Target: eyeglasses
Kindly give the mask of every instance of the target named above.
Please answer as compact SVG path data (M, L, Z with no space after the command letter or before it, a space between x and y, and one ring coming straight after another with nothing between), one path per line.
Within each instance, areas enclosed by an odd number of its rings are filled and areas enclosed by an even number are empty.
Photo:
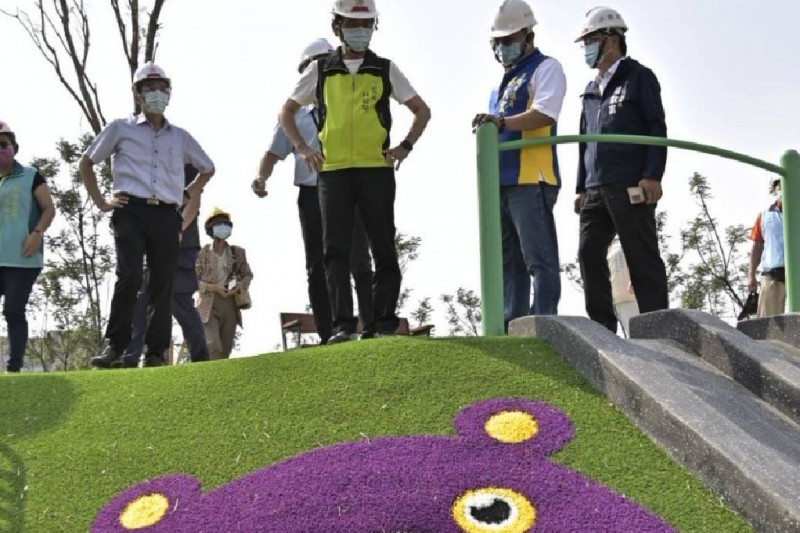
M492 41L493 46L502 45L507 46L516 42L523 42L518 37L512 34L508 36L502 37L493 38Z
M5 149L13 145L9 142L5 141L0 141L0 149Z

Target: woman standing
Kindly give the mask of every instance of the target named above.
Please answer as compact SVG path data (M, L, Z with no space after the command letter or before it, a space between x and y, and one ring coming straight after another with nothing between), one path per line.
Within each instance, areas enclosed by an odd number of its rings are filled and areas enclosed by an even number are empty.
M228 244L227 240L231 234L233 225L230 214L216 207L205 221L205 233L213 238L213 243L205 246L199 253L196 264L199 286L199 295L198 310L204 324L210 359L229 358L233 347L236 325L242 326L241 311L236 299L237 294L246 294L253 276L243 248Z
M7 325L9 349L7 372L19 372L22 366L28 338L28 324L26 318L26 308L34 283L43 267L43 235L54 218L55 210L49 188L37 169L17 163L15 157L19 149L15 135L6 122L0 121L0 296L4 298L3 313Z

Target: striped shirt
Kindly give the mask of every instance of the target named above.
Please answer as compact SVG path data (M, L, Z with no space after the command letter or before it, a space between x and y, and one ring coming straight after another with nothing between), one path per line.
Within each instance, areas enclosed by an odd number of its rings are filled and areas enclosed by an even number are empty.
M164 120L163 128L156 130L142 114L114 120L101 131L84 154L95 164L99 163L111 157L112 165L113 191L144 198L155 198L167 203L181 205L183 198L183 192L185 185L184 164L191 164L203 173L211 172L214 168L213 162L199 144L187 131Z

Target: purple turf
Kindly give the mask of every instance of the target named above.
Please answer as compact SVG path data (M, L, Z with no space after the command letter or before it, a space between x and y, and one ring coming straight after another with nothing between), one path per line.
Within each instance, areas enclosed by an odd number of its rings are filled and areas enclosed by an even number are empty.
M196 479L181 475L168 476L134 486L118 495L97 515L91 531L107 533L127 531L118 520L126 506L140 496L159 492L170 500L170 510L158 524L135 531L181 533L219 532L330 533L368 533L385 532L456 533L464 531L452 517L452 505L465 491L490 487L510 489L525 496L536 507L536 521L530 532L674 532L670 526L638 505L607 488L546 459L571 439L574 431L566 415L544 403L520 399L492 399L464 408L453 422L460 436L454 437L424 435L405 437L392 437L348 443L317 449L262 469L202 495ZM532 415L539 425L539 433L530 441L518 444L502 444L485 435L484 423L491 415L508 410L522 410Z

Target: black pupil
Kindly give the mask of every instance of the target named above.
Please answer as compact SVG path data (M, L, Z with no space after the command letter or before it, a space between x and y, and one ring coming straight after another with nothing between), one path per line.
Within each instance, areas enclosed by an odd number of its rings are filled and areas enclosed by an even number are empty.
M477 508L475 507L471 507L470 512L471 516L481 523L492 524L500 524L508 520L511 514L511 506L506 502L496 498L490 506Z

